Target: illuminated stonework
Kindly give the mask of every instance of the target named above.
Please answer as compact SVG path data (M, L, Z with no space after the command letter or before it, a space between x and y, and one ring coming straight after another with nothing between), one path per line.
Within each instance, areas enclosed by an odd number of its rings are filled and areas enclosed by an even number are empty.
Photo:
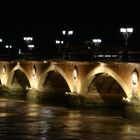
M139 76L139 75L136 69L134 69L134 72L133 70L131 79L132 85L132 87L137 87L138 86Z
M3 67L2 74L5 75L6 71L6 69L5 64Z
M36 69L35 65L33 65L32 72L33 77L35 77L36 73Z
M6 73L6 66L4 65L2 69L2 76L1 81L2 85L6 85L7 80Z
M75 66L73 70L73 75L72 73L73 81L73 92L75 93L79 92L77 91L78 89L78 68Z
M73 80L76 80L78 75L78 70L76 66L75 65L73 72Z
M33 65L32 70L32 86L31 87L36 89L37 87L37 82L36 71L36 67L37 66Z

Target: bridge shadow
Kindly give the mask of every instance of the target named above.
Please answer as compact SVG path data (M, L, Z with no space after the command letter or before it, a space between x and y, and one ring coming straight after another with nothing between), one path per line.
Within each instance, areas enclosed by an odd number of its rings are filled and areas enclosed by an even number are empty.
M66 92L70 92L70 91L69 87L67 83L61 74L55 71L50 71L49 73L48 71L45 81L42 86L45 91L45 93L43 97L43 101L41 102L53 105L65 105L65 94Z
M88 89L88 94L86 95L90 97L90 100L88 99L89 104L93 104L101 106L112 107L122 107L123 103L122 101L124 96L125 98L126 96L126 95L124 91L117 81L107 74L101 73L99 74L97 74L92 81Z

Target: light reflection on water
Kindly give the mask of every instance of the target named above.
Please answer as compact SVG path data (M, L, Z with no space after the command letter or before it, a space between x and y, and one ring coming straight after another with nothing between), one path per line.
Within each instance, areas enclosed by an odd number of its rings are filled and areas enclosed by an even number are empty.
M118 139L116 140L136 139L140 139L140 122L131 122L121 118L121 111L117 110L107 110L107 111L99 109L87 110L78 110L70 109L62 107L51 107L46 105L30 104L24 101L4 99L0 98L0 140L6 139L13 140L17 139L20 140L67 140L65 139L72 140L84 140L91 139L98 140L102 139L107 140Z

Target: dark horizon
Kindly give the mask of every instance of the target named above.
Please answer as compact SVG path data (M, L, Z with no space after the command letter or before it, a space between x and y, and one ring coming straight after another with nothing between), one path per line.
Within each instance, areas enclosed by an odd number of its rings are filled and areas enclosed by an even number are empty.
M140 17L136 7L132 12L131 8L132 4L130 3L126 5L124 3L121 7L119 4L115 7L115 3L113 1L112 5L106 5L109 3L102 3L99 8L97 5L92 7L89 3L78 7L74 5L70 10L70 6L62 8L62 7L53 7L53 9L47 9L38 12L35 9L31 10L31 14L26 14L2 15L1 20L0 27L1 25L0 32L0 37L4 40L5 44L13 44L17 48L23 46L24 42L23 41L23 36L33 36L35 45L37 50L48 51L53 51L53 47L55 47L55 39L63 39L61 32L63 30L73 30L74 33L70 40L72 44L83 44L85 40L90 40L94 38L102 38L102 46L116 46L120 47L120 46L124 45L124 39L119 30L121 26L122 27L133 27L134 31L132 35L128 41L128 45L129 49L133 50L133 48L139 51L140 39L140 24L138 20ZM96 2L95 1L95 5L99 4L101 3ZM119 5L120 7L116 7Z

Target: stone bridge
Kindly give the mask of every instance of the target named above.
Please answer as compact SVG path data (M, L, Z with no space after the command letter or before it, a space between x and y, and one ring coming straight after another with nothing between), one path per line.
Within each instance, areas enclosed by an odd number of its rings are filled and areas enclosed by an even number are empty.
M54 60L35 61L25 60L20 60L18 61L0 61L0 87L1 95L6 96L23 96L29 100L38 102L42 100L49 101L54 99L55 102L64 102L64 99L71 104L85 105L86 106L103 104L112 105L110 104L119 105L123 103L121 102L126 102L130 104L138 105L140 98L140 82L139 78L140 72L140 63L120 62L109 62L105 61L99 62L74 61Z

